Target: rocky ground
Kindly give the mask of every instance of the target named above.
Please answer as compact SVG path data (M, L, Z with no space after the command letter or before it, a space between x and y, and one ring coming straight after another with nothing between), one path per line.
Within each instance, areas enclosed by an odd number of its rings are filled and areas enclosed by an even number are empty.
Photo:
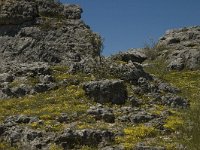
M190 99L191 97L185 94L187 90L185 85L180 85L180 78L173 80L180 73L172 72L166 72L166 68L175 69L178 67L167 66L161 66L156 64L157 60L152 61L149 54L156 49L149 49L148 54L146 49L131 49L106 58L100 55L102 44L102 38L97 34L92 32L89 27L81 19L82 10L79 6L73 5L64 5L50 1L33 0L35 1L23 0L14 1L12 0L5 0L0 3L0 60L1 60L0 71L0 149L45 149L49 150L70 149L80 149L87 150L91 149L114 150L132 149L141 150L157 150L186 149L187 147L180 140L181 133L180 128L184 123L183 114L191 105ZM179 39L179 42L170 41L172 34L174 38L187 36L189 31L195 32L194 41L193 42L198 44L198 27L171 31L159 41L157 48L163 49L159 53L159 60L165 56L160 53L167 53L174 48L183 45L184 53L184 57L191 52L191 60L184 61L184 67L191 69L198 69L198 55L182 44L184 39ZM165 62L172 62L183 56L180 49L181 54L176 57L172 57L170 52ZM198 70L192 79L190 85L193 85L195 80L198 79ZM182 80L189 82L187 73ZM191 68L188 64L192 61L194 63ZM194 89L196 85L187 88ZM195 51L200 52L197 47ZM191 39L184 38L188 41Z

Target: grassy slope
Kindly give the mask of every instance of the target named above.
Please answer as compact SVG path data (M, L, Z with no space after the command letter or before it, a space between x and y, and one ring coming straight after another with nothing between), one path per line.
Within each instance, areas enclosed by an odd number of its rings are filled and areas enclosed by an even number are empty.
M177 136L178 130L183 123L183 116L186 121L191 113L192 117L189 119L196 122L195 127L189 132L184 130L184 139L188 139L188 136L194 135L193 137L189 142L191 147L198 146L198 136L198 125L200 121L196 120L199 113L200 113L197 108L198 104L200 84L199 78L200 72L192 72L188 71L180 72L167 72L161 68L164 68L163 64L155 62L154 65L146 68L147 71L171 83L175 86L180 88L183 91L181 95L191 100L192 104L192 109L188 111L187 116L183 113L165 106L155 105L153 113L158 114L162 112L165 109L169 110L173 115L167 118L165 125L171 132L168 134L164 134L157 130L157 128L144 126L143 124L133 125L126 123L117 122L113 124L106 123L102 121L97 121L92 117L87 115L86 111L91 105L95 105L95 103L88 99L85 95L80 85L69 85L66 87L61 87L56 90L31 96L27 96L20 99L13 99L0 101L0 119L1 121L7 116L18 114L37 115L41 120L45 121L43 125L35 124L36 123L30 124L32 128L58 132L62 131L65 127L72 127L76 129L92 128L97 129L108 129L117 132L123 129L124 136L116 138L116 144L123 144L126 149L131 149L139 142L143 142L149 145L156 145L165 146L168 150L175 149L177 142ZM65 79L69 81L77 80L81 83L86 81L95 80L95 76L91 75L80 74L72 75L66 73L67 67L57 66L52 68L54 76L57 81L61 81ZM66 113L69 115L71 124L65 123L58 123L53 120L62 113ZM115 110L119 109L120 106L112 105L108 104L106 107L111 107ZM3 142L0 145L0 149L9 146ZM120 112L115 111L115 116L121 116ZM58 149L56 145L52 145L52 149ZM88 147L82 147L82 149L91 149ZM141 107L148 107L148 103ZM129 94L132 94L130 89ZM126 105L131 105L127 103Z
M179 131L181 136L179 138L183 143L187 145L188 149L193 150L199 150L200 144L199 140L200 138L200 109L199 110L200 102L200 71L193 71L185 70L180 72L174 71L169 72L165 70L166 67L163 61L157 61L153 62L151 67L146 67L146 71L147 71L164 80L170 83L174 86L180 88L182 92L181 93L180 95L187 98L189 101L190 99L190 105L191 103L190 109L182 111L181 114L183 115L181 115L184 120L183 128Z

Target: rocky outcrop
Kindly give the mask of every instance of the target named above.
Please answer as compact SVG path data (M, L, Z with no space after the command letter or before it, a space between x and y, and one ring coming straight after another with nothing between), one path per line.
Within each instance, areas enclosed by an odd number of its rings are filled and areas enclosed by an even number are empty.
M37 5L33 2L29 1L19 1L9 0L5 0L0 3L0 25L16 25L21 24L25 22L32 21L37 17L38 17L39 13L37 7Z
M47 1L35 0L36 1L22 0L17 1L9 0L4 0L6 1L1 3L0 16L0 46L1 44L0 53L0 58L2 63L7 62L13 61L18 63L21 62L37 62L39 61L51 63L61 63L73 61L77 54L80 55L80 59L83 59L86 55L89 56L89 55L94 57L99 55L102 43L101 38L98 34L93 33L87 25L80 19L81 17L82 10L79 6L75 5L65 5L51 1Z
M159 45L165 48L161 51L161 55L164 55L166 59L167 57L168 68L172 70L182 70L185 68L193 70L198 69L200 68L200 27L198 26L194 26L196 27L191 27L178 29L172 30L167 31L166 34L162 37L160 39L158 43L158 45Z

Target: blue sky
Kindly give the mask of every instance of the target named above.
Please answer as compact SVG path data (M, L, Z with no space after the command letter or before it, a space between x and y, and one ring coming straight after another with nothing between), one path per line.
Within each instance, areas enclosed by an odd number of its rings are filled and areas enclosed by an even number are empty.
M130 48L137 48L144 47L145 43L149 43L151 38L156 42L164 33L167 29L178 28L188 26L200 25L200 0L61 0L61 2L66 3L79 4L83 9L82 19L89 25L94 32L98 32L105 40L103 54L108 55L115 53L119 51L126 50Z

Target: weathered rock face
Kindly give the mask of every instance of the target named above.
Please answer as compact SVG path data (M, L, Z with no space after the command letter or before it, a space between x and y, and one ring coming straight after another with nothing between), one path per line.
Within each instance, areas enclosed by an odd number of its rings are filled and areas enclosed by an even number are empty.
M34 0L36 1L22 0L16 1L10 0L6 0L3 2L1 2L0 17L0 58L2 63L5 62L15 61L18 62L37 62L39 61L53 63L59 63L73 61L77 54L81 55L81 60L85 56L97 56L99 53L101 45L101 40L100 36L92 32L89 27L81 19L80 21L82 10L79 6L75 5L67 5L65 6L59 3L55 3L52 1L48 1Z
M114 60L117 60L127 62L131 61L134 62L142 63L143 62L147 59L147 57L144 53L140 52L140 49L131 49L125 52L121 52L115 55L114 55L110 57Z
M198 26L194 26L196 27L183 28L174 30L170 30L166 32L166 34L162 37L160 39L158 43L158 45L160 45L164 46L166 50L163 52L166 54L164 54L167 59L168 64L168 68L172 70L181 70L185 68L194 70L195 69L200 69L200 27Z
M87 83L84 84L83 88L88 96L93 99L94 99L94 101L101 103L108 103L110 102L114 104L124 104L126 99L127 99L127 91L125 86L122 80L103 80L101 81L94 81Z
M30 2L24 1L19 1L9 0L5 0L0 3L0 25L6 25L15 24L13 25L21 24L28 21L32 21L39 15L38 11L37 6L34 2L28 1Z

